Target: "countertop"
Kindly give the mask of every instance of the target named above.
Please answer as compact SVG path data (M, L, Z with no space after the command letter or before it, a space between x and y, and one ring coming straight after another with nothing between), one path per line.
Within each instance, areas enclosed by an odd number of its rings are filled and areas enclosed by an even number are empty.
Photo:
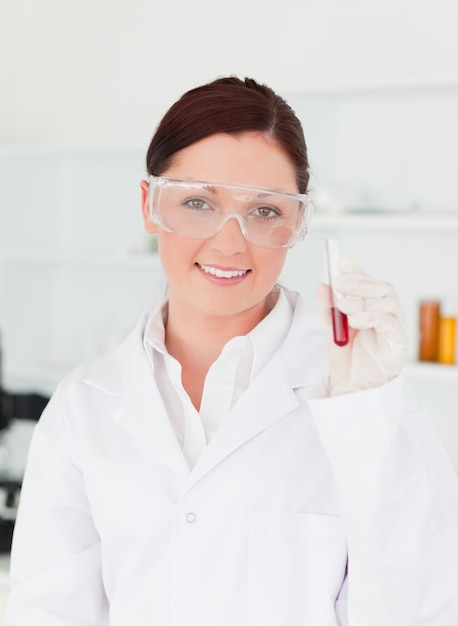
M8 574L10 558L9 554L0 554L0 626L4 624L4 617L10 589L9 578Z
M5 588L9 588L9 574L10 554L0 554L0 587Z

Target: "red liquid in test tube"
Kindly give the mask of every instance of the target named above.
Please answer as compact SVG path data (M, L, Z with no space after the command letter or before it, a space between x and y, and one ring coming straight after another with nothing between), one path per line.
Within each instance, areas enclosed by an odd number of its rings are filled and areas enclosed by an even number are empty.
M333 329L333 334L334 342L339 346L343 346L347 344L349 340L348 327L348 320L347 315L343 313L333 306L331 310Z
M329 283L332 291L333 305L331 308L331 313L333 329L333 336L335 344L339 346L343 346L347 344L349 340L348 321L347 315L340 311L335 304L335 293L333 289L333 278L339 274L339 244L338 240L332 239L326 239L326 245L327 259Z

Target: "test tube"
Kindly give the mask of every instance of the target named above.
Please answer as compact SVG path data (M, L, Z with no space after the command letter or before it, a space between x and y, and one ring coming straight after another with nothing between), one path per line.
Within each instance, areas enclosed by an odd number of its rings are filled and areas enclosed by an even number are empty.
M332 296L332 301L331 312L333 331L333 338L336 345L340 346L344 346L349 342L348 320L347 315L341 312L336 305L337 294L333 287L333 278L340 274L339 265L339 241L336 239L326 239L326 245L327 263L329 284L331 288Z

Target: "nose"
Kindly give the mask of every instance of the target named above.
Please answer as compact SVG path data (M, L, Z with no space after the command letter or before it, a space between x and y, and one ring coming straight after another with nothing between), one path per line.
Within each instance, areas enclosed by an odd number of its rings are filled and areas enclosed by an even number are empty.
M241 216L237 214L227 215L215 234L210 240L211 246L226 255L229 255L245 251L246 249L246 240L244 234L244 224Z

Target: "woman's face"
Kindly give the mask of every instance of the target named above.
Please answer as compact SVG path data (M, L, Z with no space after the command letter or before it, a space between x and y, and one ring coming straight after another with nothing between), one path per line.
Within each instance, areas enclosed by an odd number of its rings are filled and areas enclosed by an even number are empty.
M142 181L143 216L147 233L157 232L159 254L168 282L169 304L187 316L196 313L221 317L248 314L258 322L265 316L265 298L276 283L282 269L287 252L286 248L264 248L249 243L244 237L236 219L230 219L217 234L210 238L201 240L187 238L165 231L150 220L148 204L148 183ZM258 133L249 132L239 135L217 134L197 142L177 153L172 164L162 175L169 178L247 185L293 193L298 193L295 170L286 153L270 138ZM227 276L219 276L221 270Z

